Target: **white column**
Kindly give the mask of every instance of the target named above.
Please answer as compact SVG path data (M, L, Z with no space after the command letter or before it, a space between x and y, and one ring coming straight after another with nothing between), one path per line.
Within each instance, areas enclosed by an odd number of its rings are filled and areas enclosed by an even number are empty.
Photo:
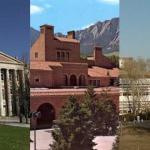
M17 78L18 78L17 70L14 70L14 77L15 87L15 91L17 92L18 90L18 82ZM19 102L18 98L18 94L19 93L15 93L16 95L16 100L15 98L16 102L15 101L17 109L17 115L19 113L19 109L18 111L19 107Z
M3 104L2 93L3 95L2 90L2 86L1 73L1 67L0 70L0 116L2 116L3 108Z
M24 75L25 71L23 69L21 72L22 78L21 76L22 80L23 88L25 88L25 73Z
M9 74L9 70L6 70L7 86L7 90L8 104L8 110L9 116L12 116L12 99L10 89L10 83Z

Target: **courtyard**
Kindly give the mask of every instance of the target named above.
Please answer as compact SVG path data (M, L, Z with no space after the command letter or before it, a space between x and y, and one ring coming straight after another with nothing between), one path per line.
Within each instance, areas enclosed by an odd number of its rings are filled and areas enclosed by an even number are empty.
M52 144L53 140L51 134L51 129L46 129L42 130L36 130L36 146L37 150L50 150L50 144ZM117 137L114 136L97 136L94 140L94 141L97 145L94 148L97 150L111 150L112 148L113 143L115 142L115 138ZM34 131L30 131L30 138L32 141L30 143L30 150L34 150Z

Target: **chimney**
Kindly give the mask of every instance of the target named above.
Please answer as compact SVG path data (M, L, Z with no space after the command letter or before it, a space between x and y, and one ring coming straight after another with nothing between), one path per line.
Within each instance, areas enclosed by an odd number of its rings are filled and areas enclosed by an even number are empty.
M102 56L102 47L95 47L94 50L94 58L98 58L98 57Z
M71 39L75 39L75 31L69 31L67 35L67 38Z
M48 25L43 25L41 26L40 27L40 32L41 34L45 34L47 37L47 35L53 37L54 37L54 26Z

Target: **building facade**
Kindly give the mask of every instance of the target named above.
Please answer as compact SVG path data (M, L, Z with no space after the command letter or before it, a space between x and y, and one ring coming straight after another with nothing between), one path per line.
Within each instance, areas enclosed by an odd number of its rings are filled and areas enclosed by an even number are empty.
M97 92L99 95L102 91L102 88L110 87L113 92L111 94L116 96L117 98L116 102L118 102L119 95L119 89L117 89L119 70L109 59L102 54L102 47L95 47L93 51L93 55L83 60L80 56L80 41L76 40L74 31L68 32L68 35L65 37L59 37L55 36L54 31L54 27L49 25L44 25L40 27L40 33L39 37L32 47L30 53L30 78L31 96L30 103L31 111L40 111L42 114L42 116L52 116L53 120L57 115L67 99L72 94L80 97L79 99L84 96L84 93L88 85L92 85L93 87L97 88ZM54 114L50 114L51 109ZM41 117L42 119L46 119L46 117ZM43 123L47 121L42 120ZM49 120L50 123L50 117Z
M18 101L19 93L19 85L24 86L24 64L20 61L15 58L12 57L0 51L0 116L17 116L19 112L19 99Z
M128 80L126 79L125 83L122 78L121 80L120 78L120 90L119 105L119 109L120 115L124 115L129 113L133 113L133 108L136 107L136 110L142 113L146 111L150 111L150 74L146 72L143 78L136 81L135 81L137 85L134 87L133 85L133 88L139 88L137 89L139 90L135 89L135 92L128 87L132 87L128 85ZM131 57L124 57L120 58L120 69L123 70L125 62L129 62L133 63L132 62L134 59ZM136 95L137 94L139 95Z

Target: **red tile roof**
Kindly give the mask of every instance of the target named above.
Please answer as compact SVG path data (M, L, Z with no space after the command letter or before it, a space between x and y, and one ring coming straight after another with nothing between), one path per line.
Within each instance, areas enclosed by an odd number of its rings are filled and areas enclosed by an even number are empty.
M46 62L38 61L40 62L34 61L33 60L30 64L30 69L41 70L49 70L49 71L53 69L50 67L62 67L61 63L57 62Z
M119 75L119 69L118 68L108 69L94 66L94 67L88 69L88 75L91 77L118 77Z
M73 39L62 37L54 37L58 40L64 42L70 42L75 43L79 43L81 42L75 39Z

